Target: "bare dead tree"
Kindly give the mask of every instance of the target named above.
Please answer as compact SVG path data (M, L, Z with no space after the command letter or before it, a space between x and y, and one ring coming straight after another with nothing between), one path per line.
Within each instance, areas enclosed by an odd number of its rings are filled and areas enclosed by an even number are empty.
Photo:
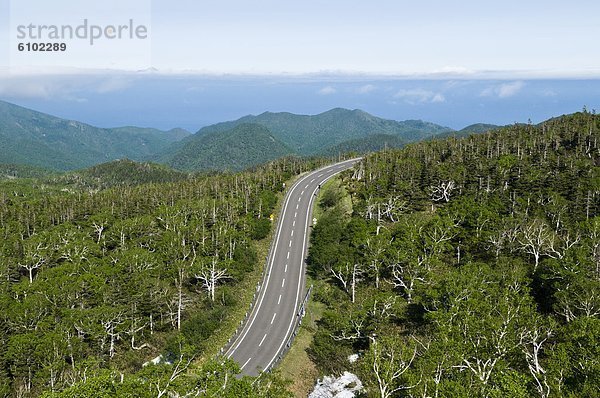
M496 260L499 258L501 251L505 249L507 245L508 238L507 231L503 230L496 231L488 237L487 241L490 245L489 244L488 248L493 248Z
M130 322L130 326L126 333L130 336L131 348L134 350L140 350L151 347L146 343L144 343L140 346L136 346L135 340L136 334L140 332L145 329L148 325L148 323L144 323L139 326L139 318L133 317Z
M364 326L364 319L351 319L349 323L350 328L347 331L346 329L342 330L340 334L334 335L332 333L331 337L336 341L340 341L347 340L353 341L359 339L363 337L362 330Z
M403 213L407 208L407 201L402 201L399 196L389 196L383 204L383 209L382 214L386 217L392 222L396 222L397 221L396 217Z
M556 238L552 230L543 221L535 220L520 229L519 240L518 240L521 250L533 256L535 261L534 266L535 271L539 265L539 261L542 256L548 256L554 258L558 258L561 254L556 249Z
M98 223L94 222L92 226L97 236L96 243L99 244L102 238L103 233L106 227L105 223L103 222Z
M408 265L392 264L392 278L391 282L394 287L402 289L405 292L408 303L412 303L413 293L417 282L425 283L426 281L423 274L424 266L424 259L420 256L416 259L417 263L412 265Z
M195 276L195 278L202 282L202 285L206 290L210 299L214 302L215 298L215 292L217 284L222 280L230 278L228 277L226 268L220 268L218 265L217 258L218 257L214 256L211 261L210 265L206 265L201 268L199 272Z
M185 358L183 353L181 353L177 361L173 366L172 371L168 378L165 380L158 379L152 382L157 392L157 398L161 398L164 396L178 396L176 395L171 395L169 390L172 384L184 374L185 374L195 358L195 355L188 358Z
M547 398L550 394L550 387L547 381L546 372L540 364L540 357L542 353L542 347L552 335L551 329L537 326L532 329L526 329L522 331L520 341L525 358L530 372L535 381L536 389L541 398Z
M419 348L415 345L411 356L407 358L403 358L401 352L396 352L396 349L387 347L385 350L380 349L379 344L374 337L370 337L371 341L371 368L376 379L380 398L389 398L404 390L410 390L420 383L420 381L413 385L406 385L402 384L398 385L401 377L409 370L417 356Z
M457 188L457 184L452 180L448 181L440 181L438 185L431 186L430 188L431 194L430 194L432 201L437 202L449 202L451 198L453 191Z
M355 302L356 285L361 279L363 272L360 264L355 264L351 266L348 262L344 265L339 266L337 270L331 267L331 271L333 275L342 285L344 289L351 297L351 301Z
M381 269L383 267L382 256L390 242L384 240L379 236L374 238L368 238L366 242L366 251L368 256L370 260L368 265L369 269L373 271L375 278L375 287L379 288L380 283L380 279Z
M23 268L28 271L29 283L32 284L33 282L33 271L39 269L42 265L46 263L46 259L43 257L41 252L48 248L39 243L36 247L33 252L28 254L25 264L18 263L19 267Z
M109 337L109 357L113 358L116 352L116 342L121 339L121 332L116 328L124 323L124 314L121 312L114 314L110 315L106 318L101 320L101 325L103 326L105 334Z

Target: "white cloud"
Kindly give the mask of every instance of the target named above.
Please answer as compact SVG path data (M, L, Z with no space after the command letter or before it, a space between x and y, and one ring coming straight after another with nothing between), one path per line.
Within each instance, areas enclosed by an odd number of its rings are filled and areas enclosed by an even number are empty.
M513 96L519 92L522 88L524 84L525 83L518 81L520 82L516 82L504 84L499 87L498 97L502 98L507 98Z
M433 103L438 103L445 102L445 98L442 94L438 93L429 101Z
M134 81L131 76L110 76L77 74L69 75L22 75L10 76L6 78L0 78L0 96L6 98L51 99L56 99L80 102L87 101L85 97L91 93L96 94L105 94L123 91L129 88L133 85Z
M120 77L111 77L107 79L102 81L101 81L95 89L96 93L103 94L120 91L124 90L130 87L132 84L131 80Z
M508 98L513 96L519 93L525 84L521 81L517 81L511 82L488 87L482 91L480 95L485 97L489 97Z
M51 92L54 91L49 85L40 84L39 82L29 81L24 81L8 80L6 81L0 81L0 96L4 97L27 98L36 98L47 99L51 97Z
M318 94L323 95L329 95L334 94L338 91L333 87L331 86L326 86L324 87L318 91Z
M51 78L48 76L33 76L31 77L17 77L9 79L0 79L0 96L6 98L46 99L52 99L57 98L71 100L81 100L80 96L76 95L80 88L83 82L78 79L58 78Z
M371 84L367 84L360 87L356 90L357 93L362 94L367 94L372 92L376 90L377 88L377 87Z
M453 76L451 75L465 76L472 75L476 72L472 70L463 66L445 66L441 68L433 71L432 74L444 75Z
M394 96L394 98L402 99L406 102L410 104L425 103L438 103L445 102L445 98L443 94L434 92L429 90L419 89L402 89L397 92Z

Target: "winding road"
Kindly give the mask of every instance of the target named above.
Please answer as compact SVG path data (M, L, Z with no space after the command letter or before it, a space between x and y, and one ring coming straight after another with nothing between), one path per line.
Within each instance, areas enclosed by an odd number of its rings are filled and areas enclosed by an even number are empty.
M331 165L312 172L301 178L290 188L285 198L282 212L278 222L276 234L267 261L267 272L255 306L241 331L225 353L227 357L236 360L241 366L242 374L254 376L265 370L269 370L283 353L293 333L300 316L299 312L305 293L305 259L308 246L309 230L312 220L312 210L317 192L322 184L337 174L353 166L361 159L353 159Z

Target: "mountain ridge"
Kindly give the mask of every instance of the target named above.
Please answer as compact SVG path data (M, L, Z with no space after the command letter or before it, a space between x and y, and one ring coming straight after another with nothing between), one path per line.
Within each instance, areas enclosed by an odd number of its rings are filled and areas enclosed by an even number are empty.
M121 158L130 158L136 160L142 160L146 157L159 152L186 134L181 130L171 130L173 134L156 129L133 127L101 128L77 121L65 119L0 100L0 163L15 164L23 164L62 171L82 168Z
M225 131L217 131L202 135L196 140L189 142L182 146L180 150L173 154L158 160L162 163L165 163L176 169L188 171L205 170L226 171L237 171L286 156L294 154L292 150L274 136L269 129L260 124L250 123L243 123Z
M426 139L467 135L499 127L493 125L475 124L458 131L426 121L410 119L402 121L381 118L359 109L334 108L314 115L266 111L257 115L247 115L235 120L222 122L201 128L194 134L179 128L164 131L149 127L126 126L109 128L102 128L77 121L60 118L0 100L0 164L26 165L58 171L76 170L120 159L157 162L185 171L216 170L237 170L274 160L273 156L326 156L343 152L367 153L389 147L400 147L409 143ZM240 125L247 125L242 130L254 130L259 136L250 137L242 131L230 132ZM252 148L249 153L245 153L244 146ZM263 126L267 131L255 127Z
M264 112L258 115L246 115L236 120L223 122L201 128L197 133L184 140L190 141L197 137L218 131L224 131L243 123L255 123L264 125L280 140L299 154L304 156L316 154L324 148L334 146L349 140L361 138L374 134L402 135L407 142L419 140L445 132L452 131L451 128L420 120L412 120L398 121L377 117L359 109L335 108L315 115L296 114L288 112Z
M175 168L190 170L190 162L180 163L179 158L189 158L193 155L189 147L199 149L206 138L227 132L242 124L252 124L261 125L268 129L271 135L291 150L291 154L302 156L316 156L341 151L362 153L384 148L386 137L393 147L435 136L442 133L454 131L450 128L420 120L407 120L400 122L393 120L380 118L358 109L335 108L315 115L296 114L288 112L264 112L258 115L247 115L235 120L222 122L201 128L198 132L172 145L152 160L165 163Z

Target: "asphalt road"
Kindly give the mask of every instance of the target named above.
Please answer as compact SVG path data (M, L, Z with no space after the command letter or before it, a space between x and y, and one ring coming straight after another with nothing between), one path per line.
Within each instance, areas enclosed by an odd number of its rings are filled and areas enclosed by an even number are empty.
M328 166L312 172L301 178L290 188L285 198L282 214L279 218L276 235L267 262L268 269L257 302L244 327L224 355L239 362L243 374L254 376L264 370L270 369L284 349L292 334L298 318L298 312L305 295L305 259L308 246L309 233L312 222L312 208L320 185L335 175L353 166L360 159L354 159Z

